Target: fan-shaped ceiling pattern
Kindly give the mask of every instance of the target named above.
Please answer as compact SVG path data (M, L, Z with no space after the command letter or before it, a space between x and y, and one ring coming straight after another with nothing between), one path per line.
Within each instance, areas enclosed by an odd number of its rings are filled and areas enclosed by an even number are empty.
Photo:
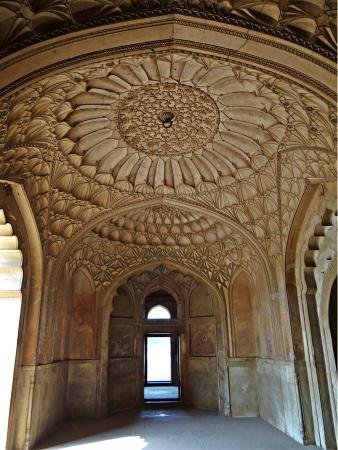
M97 227L93 230L102 237L125 244L148 245L161 245L178 246L195 245L207 243L212 243L223 239L231 234L231 229L224 224L209 216L202 215L201 213L182 210L165 205L160 205L130 212L124 214L115 216L110 222Z
M171 54L163 56L135 58L118 63L108 70L102 71L102 76L81 81L74 96L60 108L58 116L61 122L57 130L60 150L66 155L70 164L84 175L98 182L126 192L166 194L203 192L220 188L247 177L263 168L275 153L285 137L288 114L275 86L266 78L249 69L204 58L192 58L183 54ZM161 117L168 113L172 115L172 120L166 128Z
M106 23L118 22L131 19L141 18L175 13L206 18L213 20L222 21L281 37L311 48L328 56L334 57L336 46L336 0L230 0L226 1L216 0L154 0L142 1L120 0L7 0L0 5L0 42L3 52L10 52L16 49L57 35Z
M230 59L193 51L156 49L135 55L116 55L102 61L79 66L57 74L51 74L5 98L1 105L1 118L3 149L0 155L4 176L24 178L42 236L47 239L50 253L57 256L67 240L76 238L83 228L92 229L100 223L106 223L95 231L113 241L129 243L127 251L135 251L136 245L143 249L151 242L159 252L172 252L177 244L188 250L189 243L194 246L222 239L224 229L203 215L208 210L244 229L261 242L269 255L279 254L306 182L310 178L335 177L335 139L336 117L334 107L301 82ZM155 204L169 205L180 210L201 210L201 217L189 218L189 228L162 218L154 225L131 216L135 229L125 216L107 224L118 211L140 210ZM208 221L208 228L203 229L202 218Z

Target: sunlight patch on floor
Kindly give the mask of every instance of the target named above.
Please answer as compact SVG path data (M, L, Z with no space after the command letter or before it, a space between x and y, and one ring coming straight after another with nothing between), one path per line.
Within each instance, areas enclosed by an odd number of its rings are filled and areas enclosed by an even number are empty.
M74 441L70 443L59 445L55 447L49 447L52 449L60 449L87 450L110 450L114 449L123 450L141 450L146 448L148 444L144 439L139 436L125 436L127 437L115 438L109 438L105 440L96 440L93 442L86 442L82 443L78 441Z

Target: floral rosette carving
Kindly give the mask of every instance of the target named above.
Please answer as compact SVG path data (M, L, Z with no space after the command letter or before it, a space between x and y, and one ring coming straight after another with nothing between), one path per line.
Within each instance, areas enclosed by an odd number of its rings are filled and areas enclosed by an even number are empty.
M205 58L176 54L165 54L156 56L133 57L112 63L103 76L95 77L93 73L72 98L61 106L58 117L62 122L57 129L60 150L67 155L69 163L90 179L125 192L139 192L143 194L191 194L218 189L248 177L262 169L276 152L286 133L287 112L279 100L279 96L269 85L268 80L249 69ZM173 115L171 126L165 129L161 120L163 112Z

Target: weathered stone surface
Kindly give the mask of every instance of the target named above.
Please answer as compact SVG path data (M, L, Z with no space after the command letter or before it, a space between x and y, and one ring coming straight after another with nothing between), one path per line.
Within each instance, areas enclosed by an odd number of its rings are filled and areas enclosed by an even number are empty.
M109 413L135 408L137 405L139 385L140 381L138 377L137 362L136 358L124 358L120 359L117 358L109 360L108 373L108 389L107 408Z
M259 411L261 416L266 420L295 439L301 442L303 438L302 433L301 416L300 405L295 374L293 364L289 362L266 360L257 360L257 374L259 398Z
M81 361L70 361L68 367L67 398L67 409L68 413L71 418L82 418L95 417L97 410L97 372L98 362L94 360L90 361L86 360Z
M256 359L235 359L229 361L229 386L231 402L231 412L234 417L252 417L259 416L258 397L256 363Z
M216 358L204 357L205 358L189 357L189 373L187 402L191 406L204 409L218 410L219 406L218 383L218 376L216 368L217 366Z

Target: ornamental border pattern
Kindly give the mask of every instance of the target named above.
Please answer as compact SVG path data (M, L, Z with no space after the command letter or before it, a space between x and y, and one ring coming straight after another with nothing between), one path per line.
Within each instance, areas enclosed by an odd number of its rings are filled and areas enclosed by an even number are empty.
M142 28L151 27L154 25L166 25L168 24L188 26L205 30L214 31L250 40L277 48L293 54L311 62L323 68L331 73L336 74L337 70L330 65L323 62L299 49L293 47L281 42L276 42L265 37L254 35L250 35L250 29L244 32L239 30L227 29L215 24L198 23L185 18L172 18L169 20L164 20L161 16L160 21L142 24ZM82 36L67 37L62 41L60 40L54 44L49 43L36 49L27 51L25 54L17 57L13 54L13 59L3 63L0 62L0 69L4 69L11 65L33 56L44 50L52 50L60 46L61 43L66 44L79 42L87 38L89 36L86 35ZM128 31L140 28L139 24L131 26L123 24L113 30L109 28L102 30L97 30L93 33L93 37L99 37L104 36L113 32L114 34L123 31ZM277 36L280 40L284 39Z
M216 15L211 12L198 9L175 6L173 7L161 8L153 11L131 12L117 16L111 16L103 17L81 24L68 24L68 27L64 26L60 31L55 30L49 33L34 36L28 39L24 39L21 43L17 42L6 47L0 51L0 56L4 57L24 48L44 41L50 39L61 36L63 32L72 33L77 31L90 30L90 28L110 24L124 23L130 20L151 19L151 18L160 17L171 15L176 15L193 17L197 19L208 20L218 23L241 27L284 40L295 44L310 50L331 60L336 62L336 56L333 51L315 43L310 42L287 31L276 29L267 25L237 17ZM210 25L202 25L201 28L205 27L209 27L214 30L221 27ZM262 41L267 40L262 37ZM289 46L285 45L286 49Z
M71 58L43 67L32 72L0 89L0 97L5 96L27 83L32 82L37 78L49 74L53 71L91 60L116 55L127 52L138 51L145 51L141 54L149 54L150 49L166 47L166 50L174 50L178 47L184 47L187 49L178 49L183 53L194 53L201 57L201 54L197 50L210 52L219 54L218 56L207 54L210 58L223 61L225 56L227 56L226 60L238 64L242 64L233 58L241 58L245 61L244 66L257 70L257 68L253 63L264 65L270 69L273 68L277 71L281 71L298 80L303 80L306 85L311 85L329 97L335 102L336 97L336 93L325 85L294 69L291 69L283 64L279 64L263 58L259 58L237 50L227 49L210 44L200 43L178 39L166 39L117 47L93 52ZM288 77L261 67L258 69L269 75L285 80L290 81ZM292 79L293 83L303 88L304 84ZM307 87L308 90L322 98L318 91L314 91ZM252 63L250 64L246 63L249 59Z

